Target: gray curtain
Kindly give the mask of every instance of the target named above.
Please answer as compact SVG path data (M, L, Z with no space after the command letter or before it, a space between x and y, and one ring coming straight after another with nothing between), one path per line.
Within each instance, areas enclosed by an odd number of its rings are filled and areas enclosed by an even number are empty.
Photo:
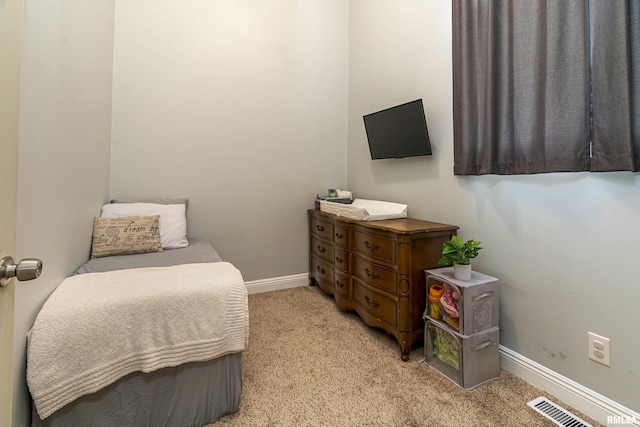
M592 56L593 125L591 171L640 171L640 8L638 0L623 1L598 0L589 0Z
M550 172L589 170L590 113L589 20L588 1L582 0L453 0L453 35L454 173L458 175L502 174L526 174Z

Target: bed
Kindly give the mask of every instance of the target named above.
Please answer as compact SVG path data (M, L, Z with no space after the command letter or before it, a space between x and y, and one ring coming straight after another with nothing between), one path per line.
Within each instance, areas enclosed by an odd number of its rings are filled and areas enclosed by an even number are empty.
M242 390L242 353L248 344L248 311L246 287L238 270L231 264L222 260L214 247L204 240L187 238L184 226L184 240L180 247L149 252L93 257L60 284L45 303L29 333L27 353L27 379L32 398L32 426L202 426L214 422L222 416L237 411ZM96 241L96 223L92 242Z

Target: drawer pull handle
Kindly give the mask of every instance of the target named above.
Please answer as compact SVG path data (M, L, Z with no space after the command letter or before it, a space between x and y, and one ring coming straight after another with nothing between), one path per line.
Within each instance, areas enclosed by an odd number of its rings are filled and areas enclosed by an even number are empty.
M325 270L320 266L317 266L317 271L321 274L325 274Z
M318 224L317 223L316 228L319 232L323 232L325 229L322 225Z
M367 249L373 250L377 250L379 247L380 246L376 243L375 242L371 244L369 241L364 241L364 244Z
M343 286L345 285L338 280L336 280L336 285L341 288L345 287Z
M317 248L320 253L324 253L326 250L326 248L325 248L320 245L318 245Z
M374 271L372 274L371 271L367 268L365 268L365 272L370 279L376 279L380 277L380 275L376 272Z
M379 307L379 302L374 299L370 299L369 296L365 296L365 299L367 303L375 308Z
M489 346L494 345L494 341L493 340L489 340L489 341L484 342L476 345L472 347L472 351L478 351Z
M336 236L338 239L342 239L344 236L343 234L338 232L337 234L336 232Z
M493 291L490 291L474 296L471 298L474 302L484 298L492 296L494 293Z
M344 259L340 257L336 257L336 261L341 264L344 262Z

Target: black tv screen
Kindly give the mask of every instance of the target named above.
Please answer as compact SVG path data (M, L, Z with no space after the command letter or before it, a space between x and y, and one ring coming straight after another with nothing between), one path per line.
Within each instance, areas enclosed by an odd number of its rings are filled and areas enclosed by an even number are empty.
M430 155L432 154L422 100L422 99L413 101L363 116L369 146L372 159L402 158L407 157Z

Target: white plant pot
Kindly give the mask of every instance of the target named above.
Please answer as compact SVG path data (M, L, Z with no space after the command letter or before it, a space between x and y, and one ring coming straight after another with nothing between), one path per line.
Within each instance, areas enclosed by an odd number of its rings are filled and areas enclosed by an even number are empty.
M471 273L472 271L471 264L465 265L454 263L454 276L456 279L463 280L470 280L471 278Z

